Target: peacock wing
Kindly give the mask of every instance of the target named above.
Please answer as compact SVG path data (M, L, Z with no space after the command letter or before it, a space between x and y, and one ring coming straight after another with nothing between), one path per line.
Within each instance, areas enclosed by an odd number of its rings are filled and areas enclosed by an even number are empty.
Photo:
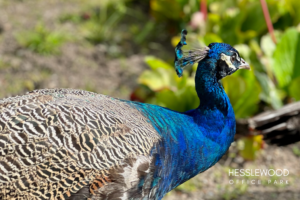
M22 96L3 99L0 103L0 179L1 199L21 198L30 199L49 199L64 198L76 192L85 186L90 185L91 189L95 190L114 181L110 173L123 165L125 160L128 164L130 159L134 160L139 156L148 156L152 147L159 139L159 135L142 114L126 103L106 96L84 91L67 89L50 89L48 90L37 90ZM135 164L131 163L131 168Z

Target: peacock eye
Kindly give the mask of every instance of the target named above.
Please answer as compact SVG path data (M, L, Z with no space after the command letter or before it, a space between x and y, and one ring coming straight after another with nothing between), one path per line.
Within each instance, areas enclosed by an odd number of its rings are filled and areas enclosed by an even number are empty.
M233 63L236 59L236 55L232 55L234 56L231 56L231 62Z

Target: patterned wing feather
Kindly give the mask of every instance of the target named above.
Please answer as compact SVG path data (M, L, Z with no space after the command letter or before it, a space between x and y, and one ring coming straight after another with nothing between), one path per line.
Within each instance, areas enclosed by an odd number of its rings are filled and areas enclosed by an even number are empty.
M0 199L18 198L23 199L50 199L65 198L90 184L91 192L101 190L101 187L113 182L112 172L122 173L119 167L135 159L139 156L148 156L152 147L159 139L159 136L143 115L124 102L106 96L84 91L61 89L37 90L23 96L3 99L0 104ZM131 169L136 165L131 164Z

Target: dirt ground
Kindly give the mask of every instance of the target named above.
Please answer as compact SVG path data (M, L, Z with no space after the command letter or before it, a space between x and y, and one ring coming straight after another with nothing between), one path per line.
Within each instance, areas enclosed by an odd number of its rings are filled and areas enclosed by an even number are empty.
M77 1L71 1L67 3L63 1L20 1L1 1L0 14L0 25L1 29L0 38L0 59L3 63L0 68L0 80L1 84L0 93L0 97L24 93L27 89L52 88L74 88L88 90L120 98L128 98L130 90L137 85L136 79L146 67L143 55L132 55L125 58L111 59L107 58L108 47L104 45L90 45L86 43L81 43L76 40L64 44L59 55L42 56L25 48L21 48L16 39L16 35L22 33L22 31L33 29L37 23L43 22L50 29L56 29L62 32L67 32L72 33L77 31L71 23L60 23L57 28L58 17L64 13L69 13L76 12L80 7L79 5L75 6ZM25 81L25 87L22 87Z
M58 16L67 13L76 12L81 9L82 1L76 0L64 1L52 0L48 1L36 0L0 0L0 98L23 94L28 90L44 88L74 88L87 90L128 100L131 90L137 86L137 77L147 67L144 61L145 54L134 54L112 59L108 56L109 47L102 44L94 45L79 42L80 38L67 42L61 47L61 54L55 55L43 56L21 47L16 40L16 34L20 34L24 31L34 27L37 23L42 22L51 29L70 33L75 36L77 30L72 23L57 24ZM292 149L296 147L300 149L300 143L284 147L266 146L259 154L255 161L245 161L239 156L225 156L219 163L168 194L163 200L215 200L219 199L262 200L271 200L275 199L288 200L300 199L300 158ZM229 176L228 172L231 168L250 169L289 169L289 175L285 177L235 177ZM242 181L260 180L262 184L248 184L236 183L237 180ZM237 153L236 145L232 145L228 154ZM274 180L280 182L280 180L288 181L288 184L274 184ZM235 184L229 184L230 180L234 180ZM273 181L268 184L268 180Z

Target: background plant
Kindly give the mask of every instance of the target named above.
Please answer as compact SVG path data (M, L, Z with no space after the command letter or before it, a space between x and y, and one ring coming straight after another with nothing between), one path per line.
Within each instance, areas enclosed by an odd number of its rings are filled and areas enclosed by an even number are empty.
M59 53L59 49L62 45L67 39L66 35L65 35L60 32L56 31L52 31L40 23L35 26L32 30L24 31L16 35L16 38L19 43L22 47L27 48L37 53L44 55L55 54Z
M208 1L208 12L207 16L200 12L199 1L185 0L178 0L173 3L166 1L152 0L150 2L151 12L157 21L170 21L173 29L176 29L179 34L181 28L188 27L190 34L190 43L194 44L207 45L212 42L225 42L234 46L251 65L252 73L239 72L223 80L223 84L232 102L237 118L243 118L251 116L259 111L259 107L262 103L266 107L279 108L286 103L295 100L299 100L299 93L297 87L300 82L300 56L299 36L299 17L295 12L300 9L299 1L277 1L271 0L267 1L272 22L274 25L277 44L273 42L267 28L264 18L261 6L258 1ZM179 39L179 35L173 37L171 41L174 47Z
M180 29L187 28L189 32L188 39L188 44L207 45L212 42L223 42L228 43L235 47L251 66L252 72L240 71L222 80L224 88L230 99L237 118L247 118L266 109L277 109L292 101L300 100L299 92L300 78L300 47L299 43L300 33L300 19L296 11L300 9L300 3L296 1L282 1L268 0L267 4L269 9L270 19L274 26L275 31L268 32L267 25L264 21L263 10L259 1L225 1L215 0L207 2L208 13L200 11L200 1L188 0L166 1L150 0L151 13L157 22L168 22L167 30L170 35L174 29L178 34L172 37L171 42L174 48L179 40ZM153 58L145 61L150 67L152 71L146 71L140 76L139 81L142 86L134 91L132 97L140 95L143 101L160 105L179 111L184 111L195 108L199 104L198 98L193 89L194 70L186 72L182 80L178 82L171 61L168 65L160 60ZM245 148L240 149L240 155L249 160L253 160L263 145L263 136L251 136L242 138L237 142ZM148 96L140 90L151 90Z
M89 1L73 0L66 1L54 0L50 2L36 0L26 1L8 1L0 0L0 42L0 93L2 97L21 95L33 89L66 87L87 90L123 99L130 98L134 100L157 104L181 111L195 108L199 103L194 88L194 76L197 65L186 69L182 78L177 77L174 70L174 47L178 42L180 32L184 28L189 30L187 49L213 42L225 42L234 46L251 65L252 72L239 72L223 80L223 84L233 104L237 118L247 118L268 109L275 109L293 101L299 100L299 75L298 71L299 39L299 4L297 0L266 0L274 29L275 43L269 33L259 1L249 0L206 0L206 6L204 0L125 0L93 0ZM296 174L289 176L294 182L287 186L290 194L299 184L299 167L297 171L299 152L299 143L286 147L277 147L264 145L261 135L259 135L239 138L234 142L228 152L213 169L198 176L193 180L183 185L169 196L183 199L187 196L194 195L195 199L231 199L247 196L247 190L251 191L252 186L228 185L228 172L224 171L225 168L245 168L249 165L271 167L282 167L282 163L291 165ZM254 194L260 198L269 198L270 185L261 185L259 189L264 192ZM49 39L54 35L59 35L58 43ZM212 193L205 198L203 194ZM142 65L144 56L146 65ZM280 194L276 191L275 197ZM262 152L262 147L266 147Z

